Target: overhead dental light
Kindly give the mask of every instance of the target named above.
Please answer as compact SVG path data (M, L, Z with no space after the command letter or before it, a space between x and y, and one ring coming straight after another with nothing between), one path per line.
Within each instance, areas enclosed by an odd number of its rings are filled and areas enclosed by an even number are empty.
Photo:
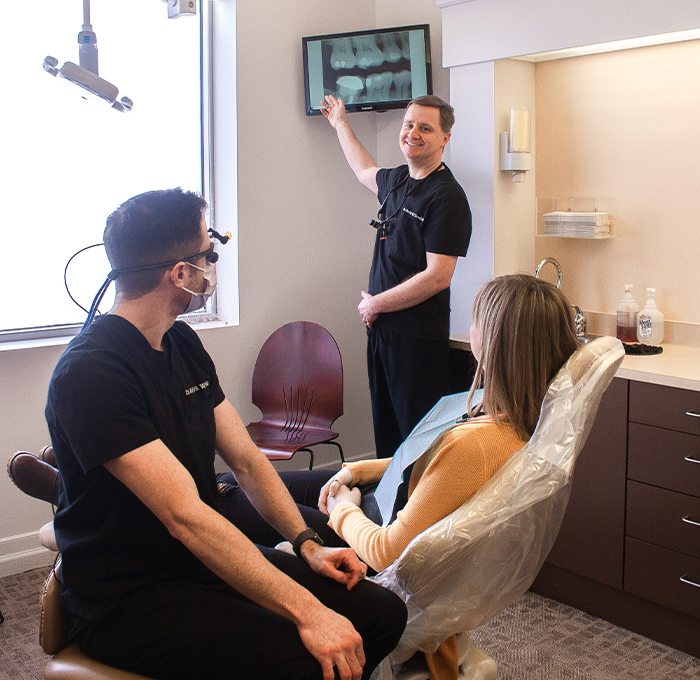
M43 62L43 69L53 76L59 76L69 82L75 84L94 97L109 104L113 108L122 112L131 111L134 102L126 96L117 99L119 92L117 87L100 77L98 71L98 53L96 36L90 23L90 0L83 0L83 24L82 29L78 36L79 50L79 65L69 61L65 62L62 67L58 68L58 61L55 57L47 56Z

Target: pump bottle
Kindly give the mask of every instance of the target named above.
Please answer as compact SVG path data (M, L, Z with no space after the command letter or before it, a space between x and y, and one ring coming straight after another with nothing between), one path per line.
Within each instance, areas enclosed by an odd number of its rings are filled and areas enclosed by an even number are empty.
M617 308L617 338L624 342L635 342L637 339L637 315L639 308L631 293L633 284L625 284L625 293Z
M657 308L654 298L655 288L646 288L647 297L648 296L643 310L637 315L637 338L640 343L655 345L662 343L664 334L664 316Z

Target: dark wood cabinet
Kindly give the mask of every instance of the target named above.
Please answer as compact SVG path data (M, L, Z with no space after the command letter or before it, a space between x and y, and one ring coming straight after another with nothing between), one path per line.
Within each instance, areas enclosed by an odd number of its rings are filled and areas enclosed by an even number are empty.
M604 395L593 429L576 463L571 498L558 539L531 589L694 655L700 657L700 392L616 378Z
M700 619L700 396L695 392L644 383L630 382L629 438L628 443L628 495L627 499L624 590ZM700 641L700 620L697 631Z
M622 588L623 575L624 527L627 439L627 413L628 381L615 378L604 394L590 435L576 462L569 505L556 541L547 561L559 567L617 588Z

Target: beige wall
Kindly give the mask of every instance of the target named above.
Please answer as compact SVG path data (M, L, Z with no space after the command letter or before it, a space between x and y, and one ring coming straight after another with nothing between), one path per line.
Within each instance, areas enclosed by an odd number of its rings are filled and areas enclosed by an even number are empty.
M625 283L633 283L636 301L643 306L645 287L656 287L658 304L667 319L700 324L700 268L697 260L700 249L700 233L697 220L700 189L697 161L700 156L700 132L697 125L700 100L697 75L700 71L700 41L694 41L546 62L536 64L536 192L538 197L611 197L615 199L614 240L596 241L537 237L535 247L536 260L551 255L560 261L564 271L563 288L572 301L588 311L614 313Z

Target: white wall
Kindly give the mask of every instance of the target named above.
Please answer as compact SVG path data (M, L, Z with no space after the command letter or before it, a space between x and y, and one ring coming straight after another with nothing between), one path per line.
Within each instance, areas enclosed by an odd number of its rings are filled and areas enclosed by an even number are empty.
M443 61L447 67L513 57L547 51L700 28L700 3L694 0L592 0L477 0L447 7L443 14ZM434 0L439 5L445 0Z
M356 181L341 155L334 131L323 118L304 115L301 36L430 21L440 54L440 14L431 0L298 0L292 4L284 0L237 0L238 158L238 188L227 179L217 182L217 226L221 231L236 212L235 199L238 190L240 326L201 331L201 337L216 362L225 392L246 422L259 417L249 398L254 359L268 334L290 320L307 319L326 325L338 342L344 362L345 387L344 414L336 423L347 457L368 456L374 449L365 361L365 331L356 310L362 288L366 288L374 234L366 222L376 211L376 198ZM0 352L0 449L6 456L18 449L38 450L49 441L43 411L50 374L62 350L61 346ZM37 546L36 530L52 516L47 505L24 496L3 473L0 477L0 574L28 568L53 557L20 554ZM396 120L387 114L355 114L351 123L371 154L377 154L377 120L388 121L386 134L393 138L398 152ZM226 179L226 162L234 159L230 135L220 135L224 142L216 148L217 170ZM317 457L319 464L334 463L338 456L330 451ZM437 74L441 94L447 96L447 73ZM307 464L303 454L299 454L298 466ZM106 216L113 206L104 206Z

